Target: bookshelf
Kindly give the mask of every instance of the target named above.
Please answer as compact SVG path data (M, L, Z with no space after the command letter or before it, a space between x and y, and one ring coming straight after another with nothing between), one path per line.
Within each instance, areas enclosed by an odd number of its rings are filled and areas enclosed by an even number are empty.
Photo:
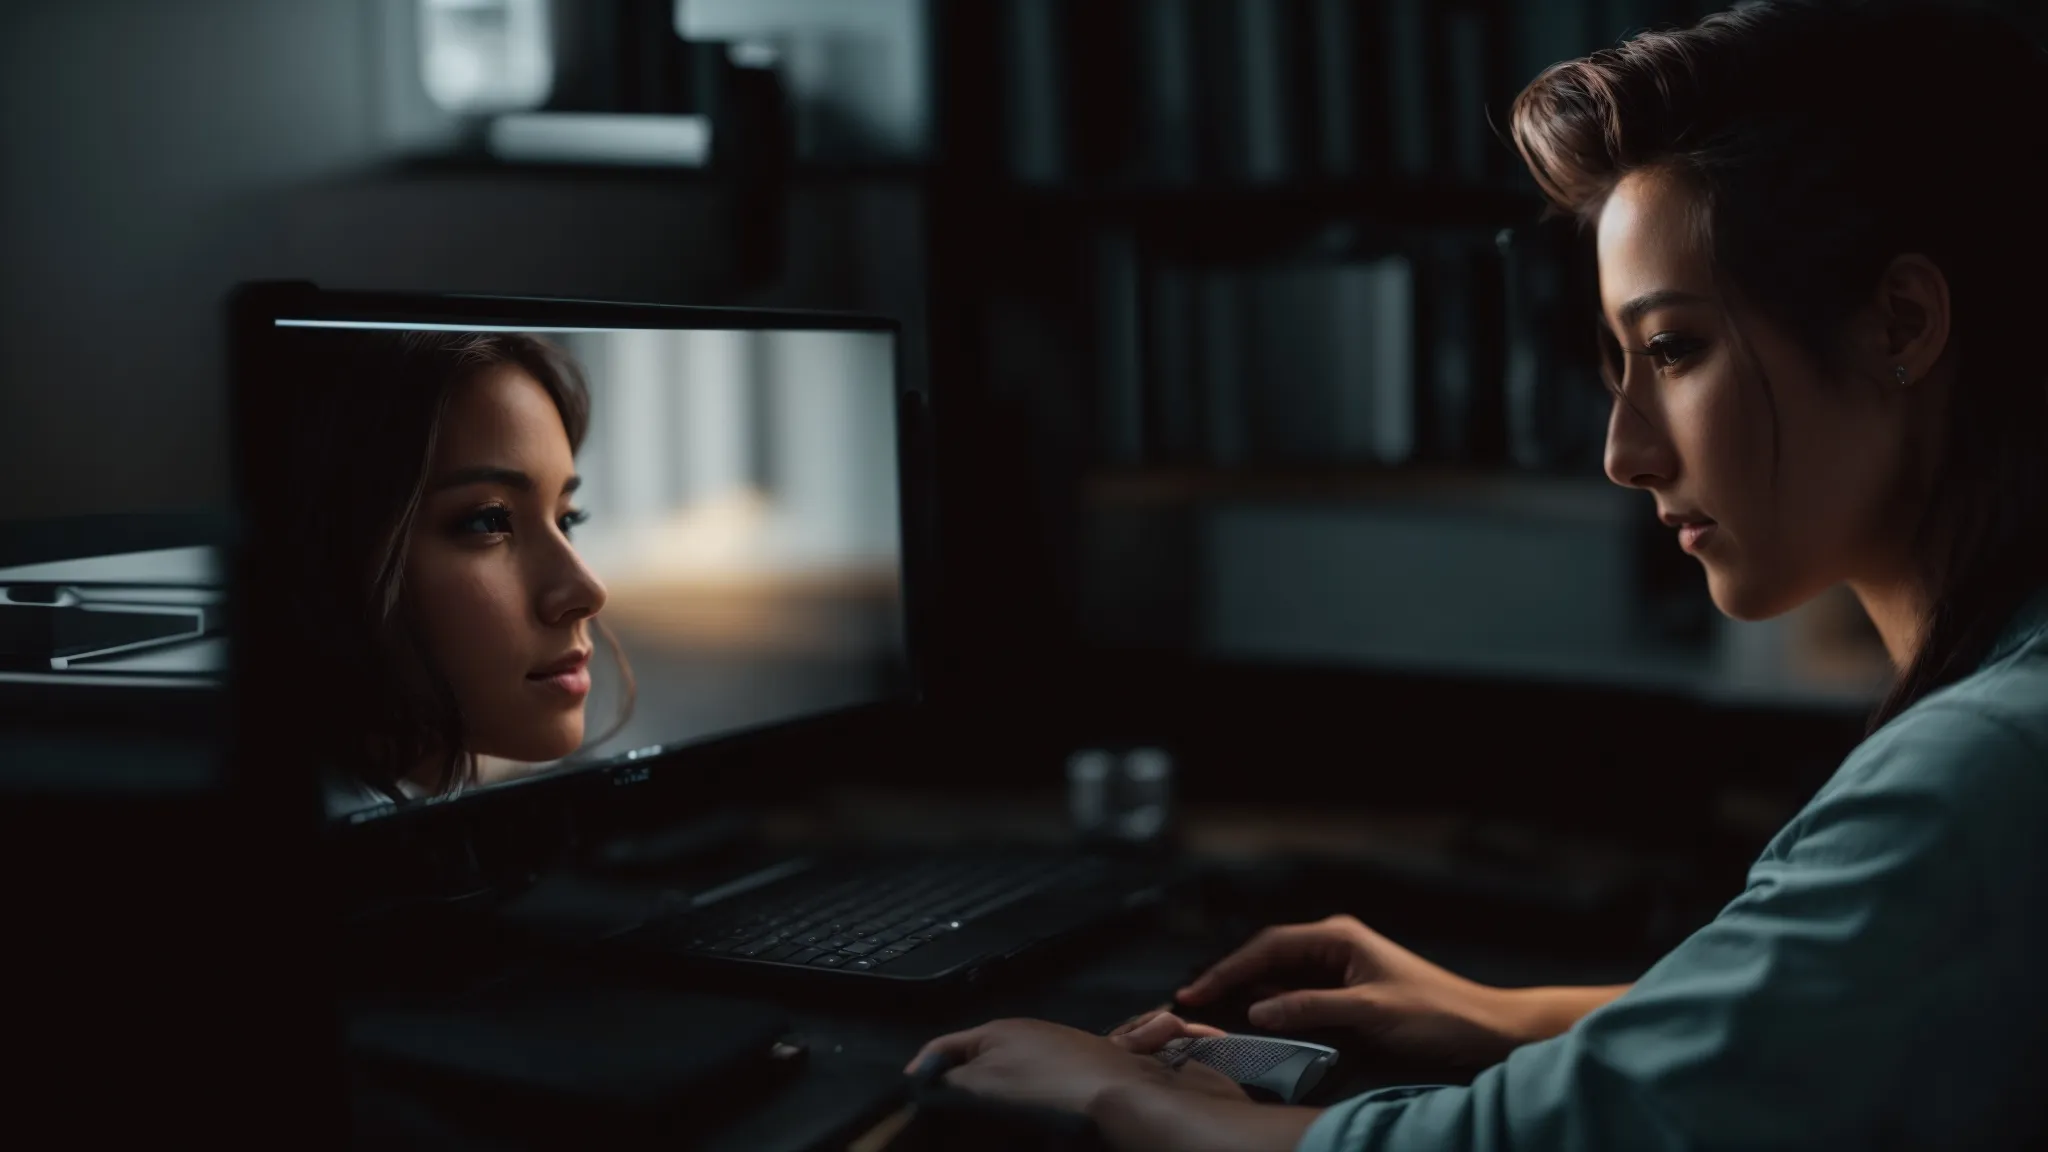
M1281 253L1347 225L1393 232L1418 228L1475 233L1491 238L1500 228L1536 224L1544 205L1533 190L1390 181L1318 180L1310 182L1264 185L1129 186L1098 189L1004 187L1001 210L1047 229L1117 229L1133 231L1151 252L1212 261L1248 260Z
M1610 44L1628 29L1698 16L1696 3L1624 0L938 0L933 10L936 128L927 217L930 377L938 427L944 594L938 676L971 696L1034 700L1101 641L1105 621L1146 644L1173 644L1205 596L1193 525L1244 505L1454 521L1531 522L1535 532L1578 532L1602 558L1601 587L1616 589L1608 633L1667 618L1642 639L1672 680L1696 684L1711 655L1698 573L1642 549L1677 550L1654 528L1645 499L1607 484L1599 465L1607 405L1594 363L1592 255L1567 221L1542 221L1542 202L1498 130L1519 87L1544 65ZM1627 659L1589 664L1627 680ZM1508 672L1544 667L1540 650Z
M1089 504L1130 509L1169 509L1225 503L1392 505L1405 508L1605 523L1648 508L1647 497L1617 488L1602 477L1527 474L1442 467L1403 469L1360 467L1280 469L1148 468L1098 470L1085 478L1084 492Z

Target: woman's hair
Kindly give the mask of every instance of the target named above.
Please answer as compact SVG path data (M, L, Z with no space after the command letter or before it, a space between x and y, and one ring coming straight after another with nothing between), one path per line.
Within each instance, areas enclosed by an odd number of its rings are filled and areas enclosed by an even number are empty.
M429 785L437 795L475 782L475 757L465 747L463 718L449 682L436 667L409 607L404 580L410 538L451 399L459 386L491 368L515 366L541 385L559 413L573 451L580 447L588 426L590 399L583 373L566 351L541 338L520 333L295 329L281 331L295 377L276 384L293 389L291 492L303 509L287 547L296 567L294 637L321 692L308 695L302 722L308 731L344 731L340 743L322 748L343 772L396 799L399 783L431 758L437 768ZM622 677L621 724L633 705L633 679L623 651L601 621L592 620L614 653Z
M1677 179L1693 196L1692 238L1709 257L1724 298L1740 298L1783 329L1818 365L1846 376L1846 322L1875 297L1880 275L1897 255L1919 252L1940 268L1950 288L1951 329L1944 355L1956 369L1942 457L1914 542L1934 603L1918 650L1870 721L1873 731L1914 702L1975 669L2028 594L2048 582L2048 371L2027 336L2048 318L2048 229L2040 174L2048 171L2048 56L2021 29L1985 10L1921 3L1748 0L1686 28L1647 31L1620 45L1546 69L1517 97L1510 116L1514 141L1556 215L1590 229L1620 178L1641 170ZM1618 393L1618 351L1603 325L1603 373ZM1737 334L1772 414L1776 465L1776 407L1770 382Z

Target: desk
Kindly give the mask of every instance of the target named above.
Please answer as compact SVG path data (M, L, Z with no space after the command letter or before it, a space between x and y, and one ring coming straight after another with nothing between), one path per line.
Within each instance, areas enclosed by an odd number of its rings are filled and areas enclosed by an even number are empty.
M1127 937L1109 941L1034 983L922 1018L789 1007L794 1038L808 1049L807 1064L797 1075L700 1145L715 1152L802 1152L846 1148L899 1110L905 1096L901 1069L919 1045L934 1035L1002 1016L1033 1016L1097 1032L1167 999L1189 976L1260 924L1348 908L1384 927L1397 920L1407 930L1389 933L1427 956L1476 978L1504 984L1611 983L1633 979L1645 962L1640 948L1573 949L1553 938L1516 940L1495 916L1473 925L1462 912L1480 907L1481 895L1434 904L1436 934L1413 913L1417 902L1384 870L1390 861L1449 849L1443 823L1382 820L1378 835L1285 814L1193 813L1186 827L1192 853L1216 864L1218 880L1176 897ZM975 806L983 819L936 819L930 798L870 796L838 798L806 813L774 813L763 825L767 839L858 841L891 828L894 842L914 841L920 828L936 843L962 834L1029 842L1062 822L1057 804L1014 797ZM537 954L642 915L661 898L659 886L567 875L550 878L507 911ZM378 1147L490 1148L416 1093L371 1073L357 1081L355 1112L359 1144ZM1330 1085L1334 1099L1399 1077L1342 1062ZM1363 839L1380 852L1381 871L1365 874L1333 852ZM1334 854L1303 860L1300 850L1321 837ZM1293 860L1257 859L1284 844L1296 849Z

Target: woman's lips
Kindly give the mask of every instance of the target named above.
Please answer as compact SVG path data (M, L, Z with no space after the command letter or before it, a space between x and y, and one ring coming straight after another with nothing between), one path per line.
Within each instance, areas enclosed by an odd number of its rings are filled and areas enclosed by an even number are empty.
M528 682L537 685L551 694L559 694L573 700L579 700L590 692L591 682L587 667L588 654L580 654L571 660L559 661L548 670L527 676Z
M1711 522L1690 523L1679 526L1678 534L1681 547L1688 552L1696 552L1717 526Z

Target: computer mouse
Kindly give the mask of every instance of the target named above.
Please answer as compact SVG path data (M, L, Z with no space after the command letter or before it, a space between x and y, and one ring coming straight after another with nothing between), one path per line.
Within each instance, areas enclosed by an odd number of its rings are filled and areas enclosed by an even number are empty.
M1164 1063L1176 1067L1191 1060L1226 1074L1255 1097L1287 1104L1299 1103L1315 1088L1335 1064L1339 1054L1332 1048L1304 1041L1269 1037L1228 1034L1218 1037L1183 1037L1164 1044L1154 1055Z

